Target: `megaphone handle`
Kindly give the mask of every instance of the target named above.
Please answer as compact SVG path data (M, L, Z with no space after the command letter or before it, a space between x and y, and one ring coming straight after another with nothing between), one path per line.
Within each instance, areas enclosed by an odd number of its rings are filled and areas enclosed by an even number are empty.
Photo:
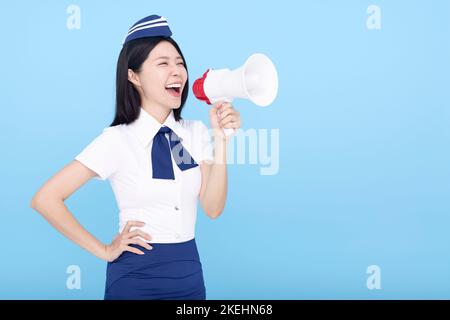
M234 134L235 130L234 128L223 128L224 132L227 137L233 134Z

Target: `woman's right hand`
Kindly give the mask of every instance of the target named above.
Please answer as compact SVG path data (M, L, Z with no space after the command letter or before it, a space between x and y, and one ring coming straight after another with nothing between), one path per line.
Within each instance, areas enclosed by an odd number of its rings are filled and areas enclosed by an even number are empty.
M136 221L128 221L122 232L117 235L113 240L110 245L105 245L105 261L111 262L118 258L124 251L129 251L141 255L145 253L136 248L129 246L129 244L136 244L141 246L149 250L153 249L148 243L138 238L138 236L151 241L151 236L147 233L140 230L135 230L130 232L131 227L142 227L146 224L144 222Z

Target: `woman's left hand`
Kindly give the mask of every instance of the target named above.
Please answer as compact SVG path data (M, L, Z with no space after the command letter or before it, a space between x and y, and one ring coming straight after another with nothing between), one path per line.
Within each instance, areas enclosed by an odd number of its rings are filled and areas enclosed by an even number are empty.
M240 113L233 107L231 103L227 102L217 102L212 107L209 112L211 128L213 129L215 136L224 139L228 138L227 137L222 129L227 128L239 129L241 126L241 122Z

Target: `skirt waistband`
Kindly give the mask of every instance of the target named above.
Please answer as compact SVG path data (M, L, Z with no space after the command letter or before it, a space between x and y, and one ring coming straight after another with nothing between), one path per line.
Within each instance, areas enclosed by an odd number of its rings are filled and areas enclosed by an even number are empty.
M144 253L144 255L140 255L129 251L124 251L117 259L112 262L108 262L108 264L112 264L120 262L131 264L135 263L142 264L169 262L180 260L191 260L198 261L200 260L195 238L188 241L177 243L150 243L153 249L149 250L137 244L130 244L130 246L138 249Z

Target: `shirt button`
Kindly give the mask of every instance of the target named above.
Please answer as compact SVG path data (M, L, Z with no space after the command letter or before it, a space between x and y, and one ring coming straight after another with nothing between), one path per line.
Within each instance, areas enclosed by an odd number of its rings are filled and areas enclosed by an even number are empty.
M180 238L180 234L176 233L175 236L178 240Z
M180 207L176 206L173 208L178 211L180 209L178 208Z

